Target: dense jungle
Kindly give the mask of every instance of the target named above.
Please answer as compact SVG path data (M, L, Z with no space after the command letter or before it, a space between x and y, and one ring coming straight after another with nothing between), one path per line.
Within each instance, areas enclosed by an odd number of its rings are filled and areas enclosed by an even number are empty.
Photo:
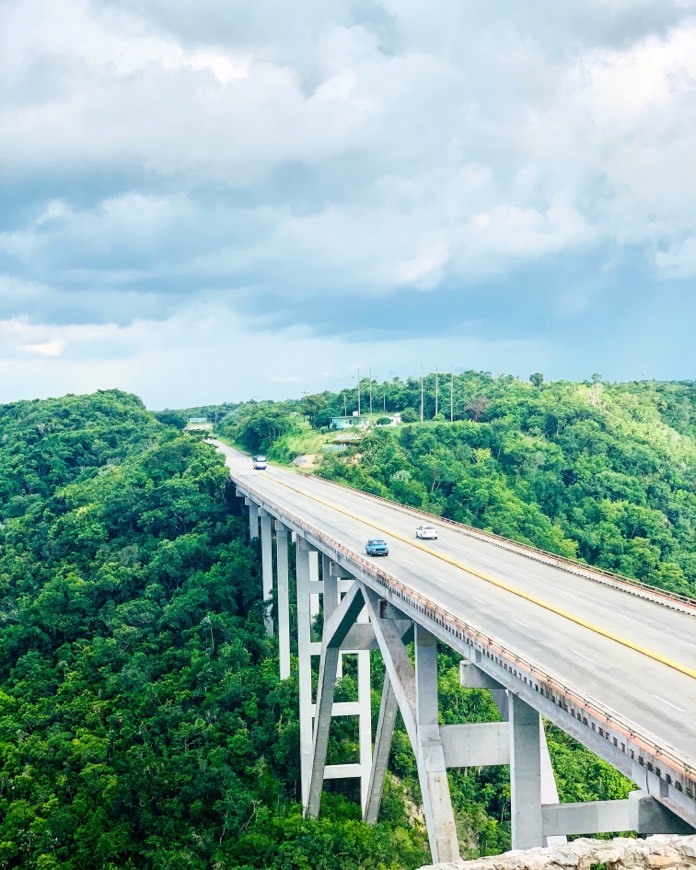
M471 372L451 378L365 383L360 388L284 402L251 402L151 413L137 397L117 391L0 405L0 867L75 868L275 868L303 870L415 868L429 861L414 760L403 728L396 734L380 823L363 825L353 786L336 781L327 787L318 821L303 820L300 806L296 677L279 682L276 646L263 631L259 553L245 540L246 528L222 458L198 433L184 430L189 415L206 414L224 438L283 463L314 450L320 475L684 594L694 595L696 580L696 386L692 383L606 384L597 376L586 383L530 381ZM509 789L505 767L452 772L452 794L463 851L472 857L509 848ZM631 784L551 727L548 736L562 801L625 797ZM459 688L457 657L440 655L440 714L443 722L484 721L495 715L489 694ZM331 418L349 415L370 395L372 425L354 446L332 452ZM347 720L332 731L330 753L351 753L357 737ZM349 664L339 691L349 699L356 688ZM374 661L375 688L381 684L380 663Z

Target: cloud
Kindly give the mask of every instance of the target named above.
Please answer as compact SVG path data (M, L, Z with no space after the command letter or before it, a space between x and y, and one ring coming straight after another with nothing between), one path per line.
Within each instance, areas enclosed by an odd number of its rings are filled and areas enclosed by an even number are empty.
M89 347L89 335L107 329L115 370L146 384L151 376L122 362L137 357L148 330L168 330L185 312L214 310L252 344L267 330L301 329L305 341L340 336L346 343L427 341L450 354L452 334L482 335L482 359L493 342L530 341L552 359L558 321L580 327L599 299L614 313L630 280L634 306L646 311L657 291L687 293L681 282L694 274L692 218L696 207L696 2L689 0L595 0L591 3L432 0L307 0L300 15L281 1L185 0L16 0L5 4L0 43L0 188L5 206L0 221L0 318L41 332L24 339L24 348L62 348L52 362L62 366Z
M667 250L656 252L655 257L655 263L659 271L671 278L696 278L696 235L691 235L681 242L674 245Z

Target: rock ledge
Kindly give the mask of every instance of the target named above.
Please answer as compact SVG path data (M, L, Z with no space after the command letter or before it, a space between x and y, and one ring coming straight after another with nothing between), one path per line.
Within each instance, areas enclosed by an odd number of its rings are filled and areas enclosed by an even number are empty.
M606 870L675 870L683 868L696 868L696 835L684 836L657 835L644 839L617 838L612 840L578 839L562 846L513 851L494 856L467 861L429 865L419 870Z

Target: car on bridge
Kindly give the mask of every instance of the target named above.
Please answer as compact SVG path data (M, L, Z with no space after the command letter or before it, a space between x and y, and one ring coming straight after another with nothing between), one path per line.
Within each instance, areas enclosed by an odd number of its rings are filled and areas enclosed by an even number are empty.
M416 527L416 538L434 540L438 539L438 530L434 525L424 524Z
M387 556L389 552L388 544L382 539L371 539L367 541L365 549L367 554L371 556Z
M253 458L253 468L256 470L265 470L267 466L266 457L262 455L255 455Z

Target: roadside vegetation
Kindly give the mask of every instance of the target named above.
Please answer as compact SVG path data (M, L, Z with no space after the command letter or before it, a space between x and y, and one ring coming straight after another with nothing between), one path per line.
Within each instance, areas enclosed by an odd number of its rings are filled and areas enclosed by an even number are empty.
M448 397L441 382L435 413L433 377L426 380L421 424L419 381L373 385L373 420L399 413L412 424L373 427L343 453L322 455L337 433L327 428L332 417L357 409L355 390L283 403L256 402L151 414L136 397L116 391L0 406L0 867L75 868L273 868L305 870L416 868L428 860L414 759L403 728L397 728L380 823L373 828L361 823L354 783L328 783L319 821L303 821L299 803L299 737L296 678L278 682L276 645L263 634L258 552L245 543L245 524L221 457L198 436L183 432L188 416L218 416L218 432L249 450L290 463L298 453L320 455L318 474L692 595L694 590L695 429L694 384L535 384L471 373L455 378L454 422L443 418ZM495 853L509 847L509 789L505 767L452 772L452 795L463 848L470 856ZM552 728L548 732L562 800L622 798L631 787L622 777ZM460 689L456 655L444 649L440 659L441 716L445 722L483 721L496 716L488 693ZM332 733L330 761L355 752L355 734L347 718ZM338 696L349 700L356 690L349 659ZM381 663L374 658L374 686L381 686Z

